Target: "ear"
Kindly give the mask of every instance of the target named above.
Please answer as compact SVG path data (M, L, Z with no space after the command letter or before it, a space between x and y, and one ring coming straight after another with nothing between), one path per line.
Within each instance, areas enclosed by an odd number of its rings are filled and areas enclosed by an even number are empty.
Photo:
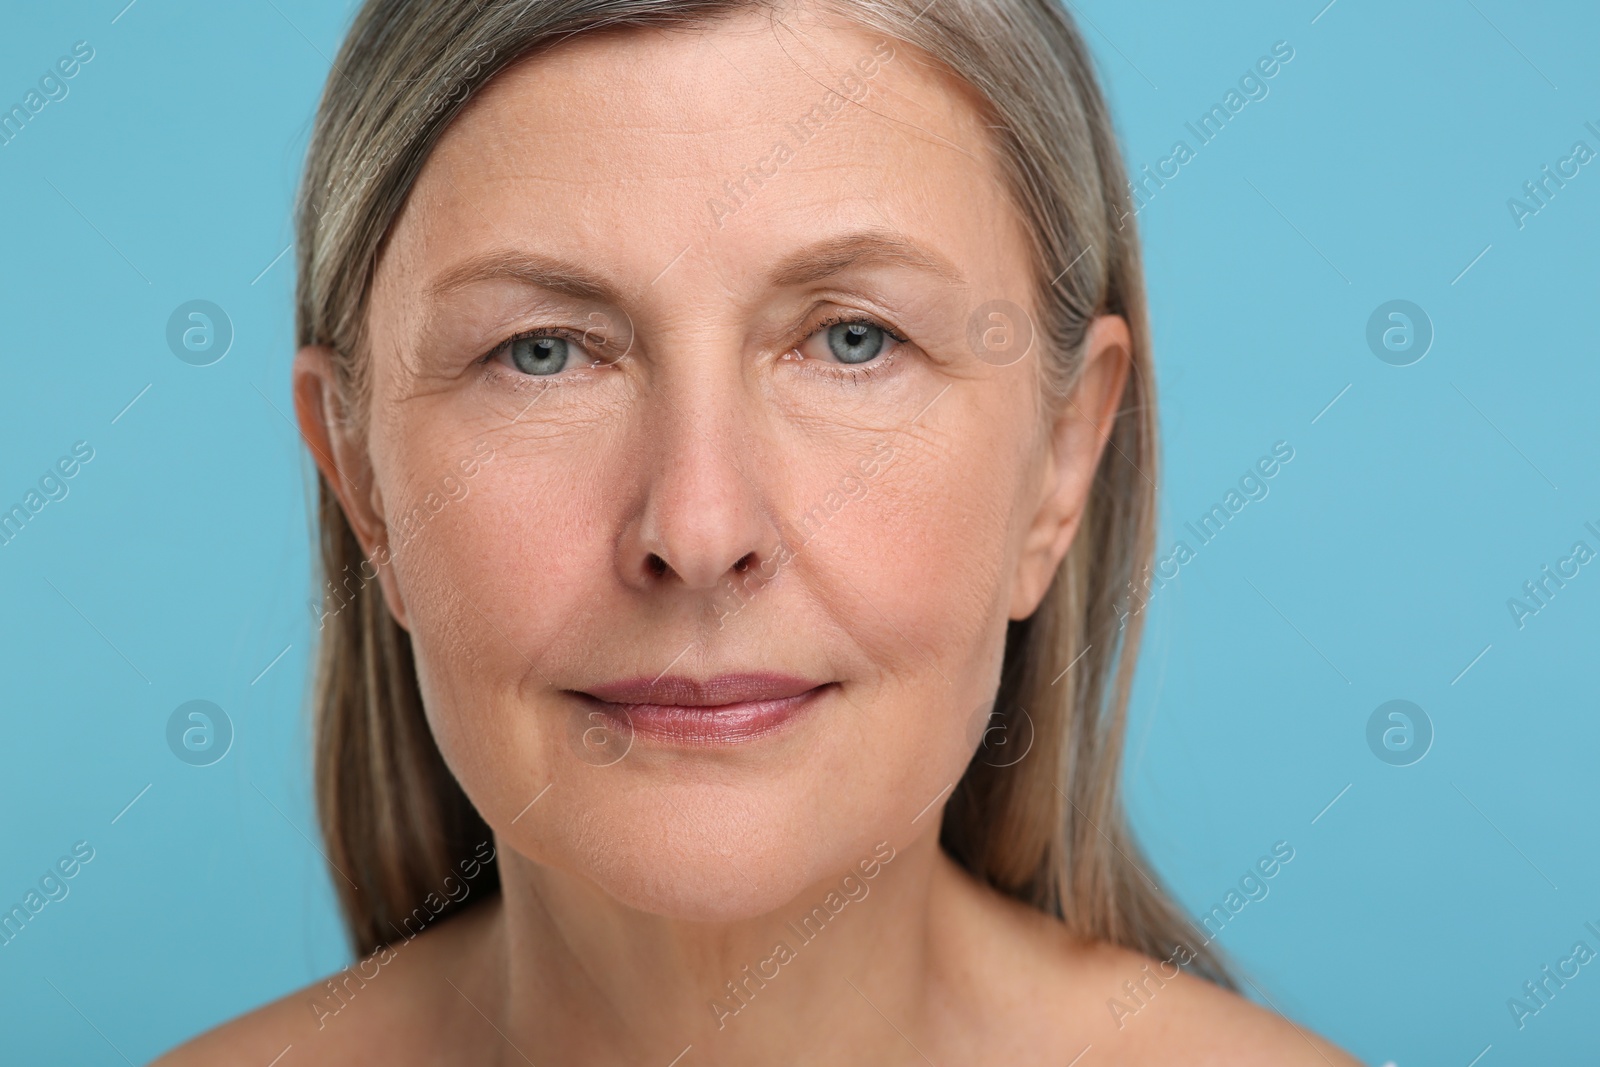
M1120 406L1131 363L1132 344L1129 328L1121 316L1103 315L1092 320L1083 343L1083 365L1076 384L1055 415L1047 447L1034 517L1024 539L1013 584L1009 618L1016 620L1027 618L1038 608L1078 529L1098 466Z
M333 490L369 564L364 569L375 569L388 609L402 627L410 629L390 560L390 548L383 505L365 440L359 438L345 410L338 386L334 364L335 352L324 346L307 346L296 352L292 372L293 399L300 431L323 478ZM328 580L338 585L340 576L329 575Z

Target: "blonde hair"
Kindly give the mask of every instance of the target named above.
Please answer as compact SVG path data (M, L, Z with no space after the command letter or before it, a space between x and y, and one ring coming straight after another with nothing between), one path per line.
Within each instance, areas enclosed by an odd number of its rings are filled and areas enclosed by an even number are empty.
M1142 269L1124 165L1088 53L1068 14L1053 0L822 0L856 24L914 46L976 90L988 112L1006 186L1031 235L1045 388L1059 403L1075 380L1087 327L1097 314L1121 315L1132 333L1131 370L1077 535L1037 613L1009 626L993 728L1033 740L1028 756L1006 767L976 756L947 802L940 843L959 863L996 889L1058 918L1081 939L1116 943L1157 958L1178 955L1194 972L1232 988L1228 970L1149 872L1127 827L1119 787L1125 716L1140 631L1139 617L1120 620L1115 601L1152 557L1155 525L1156 417ZM367 0L339 52L319 107L297 213L297 341L332 348L347 410L359 420L365 397L363 327L370 284L385 238L431 148L470 95L510 63L563 39L618 27L693 27L762 3L752 0ZM330 485L321 480L319 512L322 566L330 584L343 584L351 601L326 619L315 691L315 780L320 822L346 922L357 950L365 954L395 940L442 870L450 870L491 834L445 764L426 724L408 635L391 616Z

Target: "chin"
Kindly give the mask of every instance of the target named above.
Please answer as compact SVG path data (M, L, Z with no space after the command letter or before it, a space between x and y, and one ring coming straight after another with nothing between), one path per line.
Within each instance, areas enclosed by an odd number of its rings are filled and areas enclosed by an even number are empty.
M874 841L854 842L855 833L824 831L816 822L817 805L773 791L754 794L729 787L695 783L620 791L605 798L578 798L571 815L553 806L540 826L542 840L508 839L510 845L529 859L582 878L619 903L642 912L686 921L735 922L778 912L817 884L871 853ZM844 818L859 833L872 826L869 818Z
M677 843L670 847L639 848L630 853L590 857L584 875L615 901L637 911L683 921L733 924L778 912L804 893L817 879L805 857L782 857L742 849L731 855L705 842Z

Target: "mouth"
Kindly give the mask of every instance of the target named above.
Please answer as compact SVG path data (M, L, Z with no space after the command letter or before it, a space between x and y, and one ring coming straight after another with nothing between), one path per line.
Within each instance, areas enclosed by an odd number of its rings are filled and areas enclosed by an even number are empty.
M571 691L613 722L618 730L674 746L713 746L745 743L777 732L795 720L837 683L821 683L792 676L766 673L723 674L703 681L677 675L632 679Z

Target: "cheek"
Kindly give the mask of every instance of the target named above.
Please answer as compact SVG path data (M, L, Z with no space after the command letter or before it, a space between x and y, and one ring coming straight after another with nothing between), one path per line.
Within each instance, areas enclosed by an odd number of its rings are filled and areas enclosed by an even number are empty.
M892 465L869 484L867 495L846 505L802 550L806 582L827 604L835 620L883 671L905 684L939 679L939 670L961 672L997 616L1004 562L999 556L1005 540L1004 513L988 504L982 492L952 476L952 466L924 450L913 452L901 446Z
M1005 510L992 502L993 483L971 478L933 451L903 452L830 532L827 551L819 552L814 585L837 606L833 620L869 662L878 682L861 698L865 736L837 756L834 780L849 783L835 804L902 840L934 823L918 816L960 778L982 737L1001 672L1006 631L1004 549L1008 535Z
M618 504L597 489L614 483L598 454L520 438L503 430L451 435L448 443L430 444L426 425L411 434L414 445L402 461L406 469L390 477L408 487L396 504L385 498L385 515L415 520L396 532L391 522L396 577L413 624L413 639L452 655L467 650L446 642L465 642L496 658L507 652L528 671L530 658L538 667L551 646L553 635L582 607L584 594L616 573L604 533ZM472 455L475 441L492 454L470 477L460 477L459 458ZM435 487L454 474L465 489L455 500ZM430 490L435 507L418 506L419 493Z
M1010 590L1020 536L1016 504L1023 475L1021 446L1001 433L985 434L954 409L948 422L932 432L888 435L889 454L873 453L878 470L861 478L865 488L852 500L839 493L825 523L796 523L801 544L773 599L784 611L753 615L754 626L774 626L776 617L809 619L804 609L820 609L824 619L812 631L828 628L837 635L840 661L861 680L862 735L837 754L839 779L853 782L847 805L904 826L944 787L959 777L981 736L1002 666ZM827 502L828 483L800 493ZM871 759L870 775L851 764Z
M507 752L533 757L562 742L565 718L533 714L534 692L560 687L575 665L594 655L592 627L605 619L595 593L614 585L615 559L604 531L612 527L605 497L593 487L608 484L597 464L563 455L560 463L503 435L490 439L494 457L467 480L471 491L411 526L393 557L395 578L407 610L418 679L434 735L446 759L488 819L521 796L511 815L525 803L529 784L549 782L548 758L522 758L501 766ZM468 455L466 450L443 446L417 449L429 456L427 471L407 472L406 485L437 484L439 472L450 470L455 454ZM416 514L401 503L391 508L386 498L386 514Z
M799 558L809 562L808 580L838 606L840 621L886 670L907 681L917 679L949 686L973 669L983 676L1004 634L1010 583L1020 539L1018 510L1020 451L1003 433L989 431L952 401L948 420L926 432L888 434L885 448L874 455L879 470L861 480L866 488L811 538Z

